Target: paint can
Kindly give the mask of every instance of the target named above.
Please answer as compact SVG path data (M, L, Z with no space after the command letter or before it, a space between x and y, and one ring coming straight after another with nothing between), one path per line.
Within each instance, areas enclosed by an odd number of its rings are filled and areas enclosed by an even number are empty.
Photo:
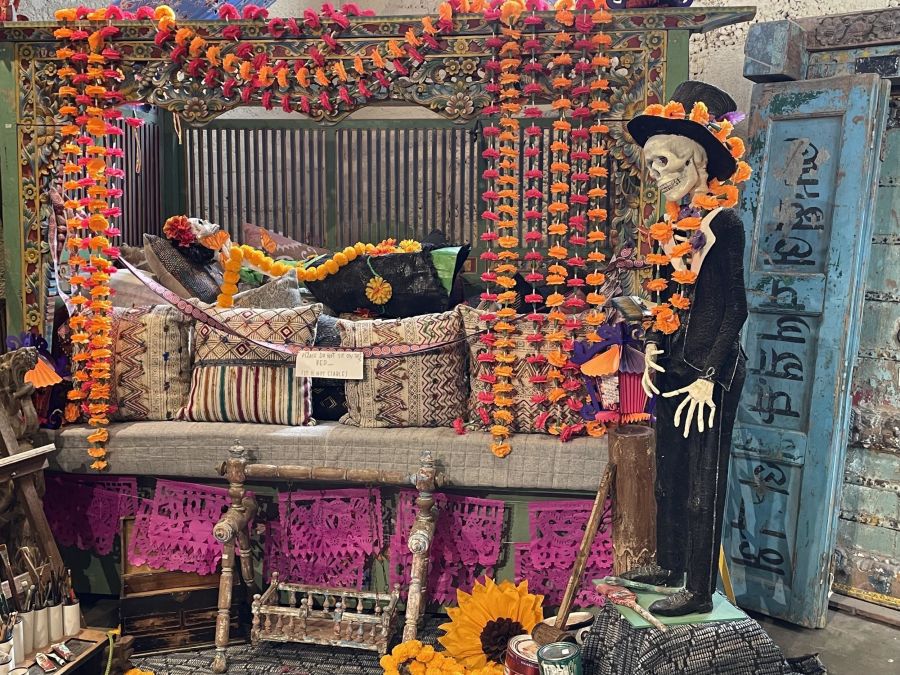
M539 675L537 655L539 646L528 634L513 637L508 644L505 661L504 675Z
M537 652L540 675L583 675L581 651L581 646L565 642L556 642L543 646Z

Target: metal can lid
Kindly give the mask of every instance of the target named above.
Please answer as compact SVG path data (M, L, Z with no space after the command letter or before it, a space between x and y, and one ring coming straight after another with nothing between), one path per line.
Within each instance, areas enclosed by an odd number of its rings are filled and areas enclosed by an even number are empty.
M538 652L538 656L539 662L548 662L550 663L564 661L568 661L579 654L581 650L580 646L566 642L557 642L548 644L540 648Z
M527 634L512 637L508 644L508 650L523 660L536 664L539 645Z

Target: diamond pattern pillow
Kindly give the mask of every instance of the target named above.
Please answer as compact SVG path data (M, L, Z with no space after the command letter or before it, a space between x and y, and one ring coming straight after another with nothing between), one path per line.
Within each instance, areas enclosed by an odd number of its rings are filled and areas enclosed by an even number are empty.
M311 384L309 379L294 377L294 357L257 346L236 336L222 333L203 324L197 324L194 341L194 367L189 398L180 415L181 419L195 421L260 423L300 426L314 423L310 396ZM210 311L221 321L242 336L279 344L312 345L315 339L317 321L322 306L317 304L297 308L267 309L240 308Z
M118 407L113 417L118 421L156 420L174 420L186 400L190 389L191 374L190 331L192 321L176 308L168 305L159 305L150 307L114 308L112 327L113 350L111 400Z
M462 318L454 311L437 314L430 314L399 320L337 321L342 347L356 347L430 344L448 342L452 343L430 351L395 357L370 357L365 360L363 380L346 380L345 385L348 412L340 421L345 424L363 427L432 427L449 426L456 418L464 416L466 411L466 386L465 347Z
M535 353L536 348L524 339L524 332L528 332L531 328L510 335L517 345L511 351L517 357L513 365L512 383L514 388L513 422L510 426L511 430L521 433L546 433L534 427L538 417L546 407L532 402L532 395L547 392L547 385L536 385L531 382L531 378L538 375L546 375L549 369L548 364L538 365L528 363L527 358ZM482 311L466 305L459 305L456 309L463 321L466 332L470 337L468 341L469 381L468 419L486 431L491 425L484 423L479 412L481 406L476 395L486 387L478 378L493 369L490 364L479 362L478 356L489 351L488 347L475 337L486 329L487 325L479 319ZM552 408L558 414L562 414L564 423L573 424L581 421L580 416L562 405ZM582 398L585 392L578 392Z

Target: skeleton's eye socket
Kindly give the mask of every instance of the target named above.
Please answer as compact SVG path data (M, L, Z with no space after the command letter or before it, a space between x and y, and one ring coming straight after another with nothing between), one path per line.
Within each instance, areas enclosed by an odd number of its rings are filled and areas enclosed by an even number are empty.
M668 162L668 160L665 156L661 156L657 158L656 162L662 166L666 166Z

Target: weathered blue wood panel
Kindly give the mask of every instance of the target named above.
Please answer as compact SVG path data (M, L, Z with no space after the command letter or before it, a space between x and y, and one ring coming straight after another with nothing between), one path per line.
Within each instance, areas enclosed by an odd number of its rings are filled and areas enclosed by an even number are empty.
M859 350L850 394L852 401L852 427L844 480L835 563L835 590L900 609L900 270L900 96L894 95L881 153L882 167L877 189L873 235Z
M739 604L806 626L824 626L849 423L849 385L859 340L864 281L872 231L873 189L879 171L878 152L885 116L888 85L872 74L801 82L755 85L751 107L749 161L756 170L743 195L742 208L749 231L746 259L750 314L745 332L748 373L735 431L726 528L726 551Z

